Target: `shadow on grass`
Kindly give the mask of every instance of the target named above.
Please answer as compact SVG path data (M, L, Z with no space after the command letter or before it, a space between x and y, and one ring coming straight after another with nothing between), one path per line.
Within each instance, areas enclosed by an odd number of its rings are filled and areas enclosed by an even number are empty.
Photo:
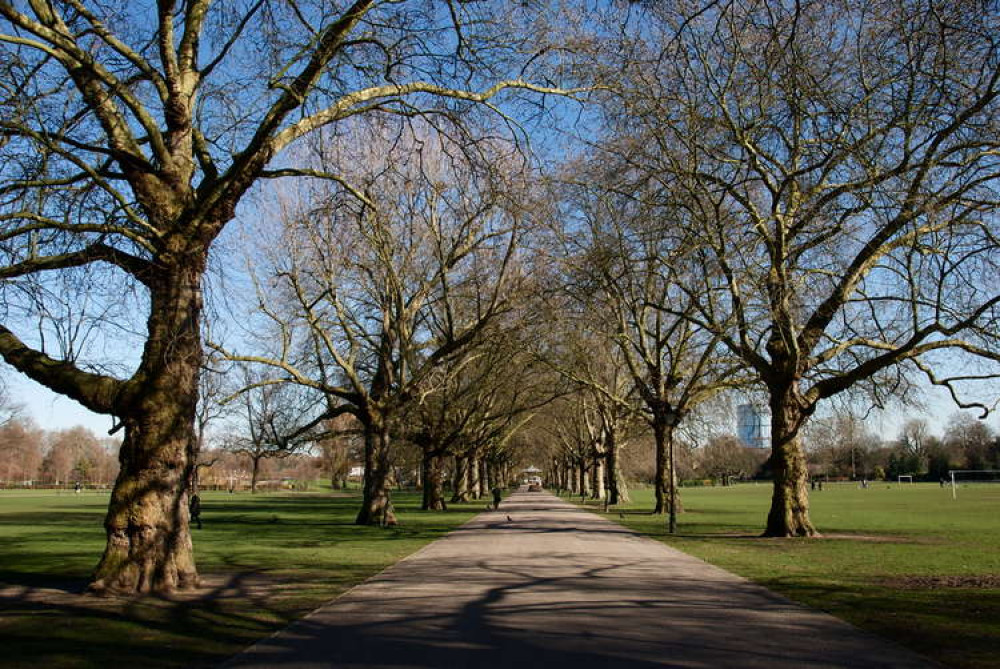
M359 502L357 497L310 496L302 498L266 495L255 497L206 494L203 509L204 530L192 529L203 588L169 597L98 597L85 594L88 572L95 566L104 544L103 506L74 509L48 497L29 500L17 511L0 515L4 527L0 544L0 644L4 667L103 667L108 666L207 667L299 617L427 542L443 535L473 511L463 505L445 513L418 513L414 495L399 495L403 525L392 528L362 527L352 524Z
M870 583L846 584L810 581L792 577L761 579L761 584L784 596L830 613L851 623L927 655L951 667L998 667L1000 663L996 656L997 624L1000 619L1000 590L968 588L918 588L910 589L892 588Z
M86 511L58 511L23 512L0 514L0 525L17 526L23 525L38 526L93 527L95 525L100 526L104 518L104 512Z
M32 579L0 573L5 581L20 580L20 586L0 586L0 604L3 610L0 637L4 646L4 666L134 666L207 667L258 638L276 630L335 593L331 587L321 596L296 597L309 589L305 584L254 572L205 577L205 587L173 596L99 597L82 593L86 582Z

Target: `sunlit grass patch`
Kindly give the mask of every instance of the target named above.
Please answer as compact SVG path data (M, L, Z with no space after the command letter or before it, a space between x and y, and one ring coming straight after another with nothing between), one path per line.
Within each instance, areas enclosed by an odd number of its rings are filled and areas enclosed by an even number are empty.
M766 484L682 489L685 512L679 516L678 534L667 535L665 517L646 513L653 505L652 490L634 491L632 504L610 510L611 517L629 527L763 585L790 598L835 615L954 667L1000 667L996 646L1000 640L1000 486L972 485L960 488L954 500L949 489L935 484L872 483L867 490L852 484L829 484L811 494L811 516L823 539L760 539L770 501L771 487Z
M352 524L361 500L354 494L318 494L313 490L306 494L284 493L250 495L208 492L203 494L202 529L193 529L197 563L203 581L200 590L170 597L102 598L82 594L90 572L97 563L104 545L103 521L108 499L106 492L0 492L0 641L4 667L88 667L111 666L176 667L209 666L267 635L452 530L484 508L483 504L450 505L448 512L419 512L420 493L395 492L393 498L400 525L393 528L359 527Z

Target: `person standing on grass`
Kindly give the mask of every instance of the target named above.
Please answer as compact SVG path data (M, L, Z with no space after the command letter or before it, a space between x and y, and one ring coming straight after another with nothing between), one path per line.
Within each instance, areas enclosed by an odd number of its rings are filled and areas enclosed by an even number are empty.
M201 504L199 495L197 493L193 493L190 499L189 508L190 518L191 522L197 522L198 529L202 529L202 522L200 517L201 511Z
M502 490L499 486L495 486L492 490L493 504L493 509L498 511L502 498Z

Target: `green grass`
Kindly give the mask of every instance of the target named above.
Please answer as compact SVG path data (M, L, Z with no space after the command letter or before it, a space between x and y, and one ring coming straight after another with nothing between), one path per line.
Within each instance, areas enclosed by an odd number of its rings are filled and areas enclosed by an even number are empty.
M104 666L191 667L211 665L281 627L455 528L483 508L483 504L451 505L448 512L419 512L419 494L393 493L400 526L392 528L359 527L351 524L360 502L354 494L202 494L204 530L193 529L198 568L207 588L194 597L99 598L81 593L104 547L103 523L107 494L3 491L0 495L0 638L3 667L97 667Z
M761 584L789 598L830 613L954 667L1000 667L996 646L1000 641L1000 486L972 486L959 488L957 501L936 484L874 484L866 491L852 485L829 485L811 494L811 516L824 539L760 539L770 500L771 485L742 485L729 488L684 488L681 493L685 511L679 518L678 534L669 537L665 530L665 519L640 511L652 508L652 491L637 491L622 520L614 508L611 516L631 528Z

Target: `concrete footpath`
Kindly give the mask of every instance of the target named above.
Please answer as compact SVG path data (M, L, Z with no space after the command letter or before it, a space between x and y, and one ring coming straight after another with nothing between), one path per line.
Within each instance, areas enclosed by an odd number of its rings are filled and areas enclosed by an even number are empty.
M535 667L555 669L674 667L861 667L926 668L938 665L827 615L794 604L754 584L568 504L547 493L518 492L505 501L498 512L485 513L279 633L229 660L224 667L452 668Z

